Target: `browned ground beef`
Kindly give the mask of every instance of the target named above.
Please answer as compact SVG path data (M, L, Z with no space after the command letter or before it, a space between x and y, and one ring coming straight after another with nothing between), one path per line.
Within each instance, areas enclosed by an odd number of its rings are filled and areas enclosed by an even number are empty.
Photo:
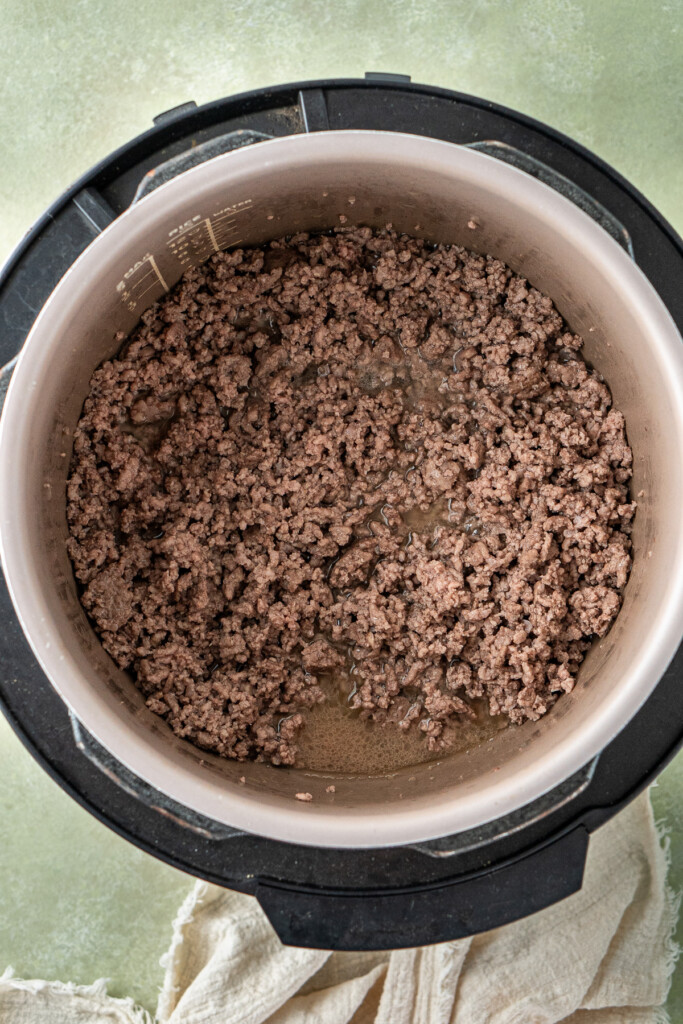
M580 358L581 339L570 332L551 302L497 259L364 228L315 236L301 235L256 249L221 253L186 274L164 299L147 311L120 355L95 371L76 436L68 490L69 547L85 608L116 664L131 671L152 710L165 717L177 734L228 757L293 763L303 710L325 698L321 685L332 676L348 679L351 705L377 721L423 729L433 750L443 742L442 732L470 713L469 699L485 698L492 714L536 720L571 686L592 637L604 635L617 613L630 566L631 460L622 414L613 408L609 388Z

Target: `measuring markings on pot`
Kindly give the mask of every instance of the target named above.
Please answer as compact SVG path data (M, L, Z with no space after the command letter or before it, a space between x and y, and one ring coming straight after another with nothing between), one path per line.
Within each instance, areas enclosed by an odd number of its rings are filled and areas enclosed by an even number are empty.
M252 200L248 199L220 208L205 218L199 212L169 231L167 246L173 256L184 269L203 263L213 254L238 244L242 241L238 224L238 215L252 208ZM170 289L152 253L147 252L128 269L116 286L116 290L127 309L133 313L140 307L141 311ZM154 296L148 295L154 288L159 293Z
M241 241L239 237L238 215L252 207L252 200L248 199L222 208L207 217L197 214L180 226L174 228L169 233L168 248L184 267L204 262L209 256Z
M126 307L132 312L136 310L140 302L151 290L160 286L163 292L167 292L169 289L153 255L148 252L141 259L137 261L124 273L123 278L116 286L116 290ZM147 299L145 306L150 303Z

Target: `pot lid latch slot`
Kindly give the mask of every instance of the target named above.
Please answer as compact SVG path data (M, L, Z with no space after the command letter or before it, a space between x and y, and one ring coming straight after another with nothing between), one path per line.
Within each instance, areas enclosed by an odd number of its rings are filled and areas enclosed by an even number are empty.
M81 753L106 776L119 786L123 791L131 795L152 810L206 839L228 839L243 835L241 831L207 817L166 796L136 775L109 753L83 726L72 711L68 712L76 746Z
M298 99L304 130L308 133L326 131L330 129L326 97L324 91L320 88L299 90Z
M98 190L91 186L83 189L74 196L73 201L83 221L92 232L94 237L101 233L116 217L115 213Z
M410 844L410 848L435 858L446 858L478 848L509 836L546 818L584 793L593 779L600 755L598 755L559 785L536 800L512 812L482 826L452 835L418 843Z
M627 252L631 259L635 261L633 245L630 233L624 225L604 206L567 177L536 158L506 143L495 140L485 140L465 144L467 148L472 149L507 163L539 180L572 202L595 221Z
M273 137L269 135L255 130L241 129L217 137L195 146L173 157L147 172L140 182L133 199L133 204L173 178L198 165L218 156Z
M306 133L325 131L330 130L329 116L325 91L320 87L300 89L298 93L298 100L303 126ZM371 84L384 85L399 85L408 84L412 81L409 75L381 72L366 72L364 76L365 81Z

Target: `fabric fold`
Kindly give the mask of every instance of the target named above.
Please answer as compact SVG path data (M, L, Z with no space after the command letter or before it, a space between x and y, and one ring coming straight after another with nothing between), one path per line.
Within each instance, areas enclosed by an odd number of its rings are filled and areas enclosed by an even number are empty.
M473 937L426 947L385 952L334 952L284 947L255 899L198 881L178 911L169 950L162 959L165 973L155 1024L561 1024L666 1024L669 1018L663 1008L678 950L673 938L680 903L667 886L668 842L657 831L647 793L643 795L591 837L582 890L527 919ZM104 980L87 987L17 979L8 971L0 979L0 1022L11 1024L154 1024L149 1014L129 1000L108 997Z
M143 1009L135 1005L132 999L110 997L106 991L106 980L100 979L89 986L82 986L56 981L26 980L15 977L11 969L7 969L0 977L0 1023L5 1024L153 1024L151 1016Z
M165 958L166 974L158 1008L158 1019L169 1024L255 1024L261 1024L287 1001L329 959L330 952L283 946L254 898L199 882L181 908L174 927L174 935L169 956Z

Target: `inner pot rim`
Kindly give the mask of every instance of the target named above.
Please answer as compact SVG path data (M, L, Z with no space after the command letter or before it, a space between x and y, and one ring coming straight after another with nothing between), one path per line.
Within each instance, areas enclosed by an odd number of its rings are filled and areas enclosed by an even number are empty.
M489 156L442 141L389 132L339 131L269 140L207 162L166 183L112 223L75 262L43 307L26 341L13 375L0 426L0 551L14 607L34 653L57 692L95 738L134 773L173 798L214 819L261 835L310 845L364 847L414 842L475 827L530 802L567 778L600 751L627 722L650 693L676 651L683 627L683 537L673 538L667 596L670 613L650 627L649 643L607 709L584 723L580 736L560 744L536 766L490 784L485 802L479 794L438 801L428 808L411 799L385 810L379 818L375 805L350 812L360 833L348 840L348 809L289 801L289 805L267 805L267 829L255 808L260 795L220 786L208 774L201 778L173 761L177 790L169 792L165 760L139 748L138 740L121 719L102 720L102 704L88 679L81 679L66 644L51 626L47 602L28 579L32 545L20 498L25 485L17 452L24 451L31 402L37 401L37 387L52 339L68 332L69 310L79 298L87 302L88 282L107 246L125 248L131 217L139 222L138 231L160 215L173 192L203 189L223 170L225 180L298 159L303 174L309 161L337 162L340 135L346 153L379 163L399 153L405 160L410 146L414 162L448 174L455 170L494 184L501 198L513 195L562 225L564 236L572 235L615 282L654 337L664 338L660 345L678 415L678 436L683 438L683 348L672 318L646 278L613 240L584 213L543 183Z

